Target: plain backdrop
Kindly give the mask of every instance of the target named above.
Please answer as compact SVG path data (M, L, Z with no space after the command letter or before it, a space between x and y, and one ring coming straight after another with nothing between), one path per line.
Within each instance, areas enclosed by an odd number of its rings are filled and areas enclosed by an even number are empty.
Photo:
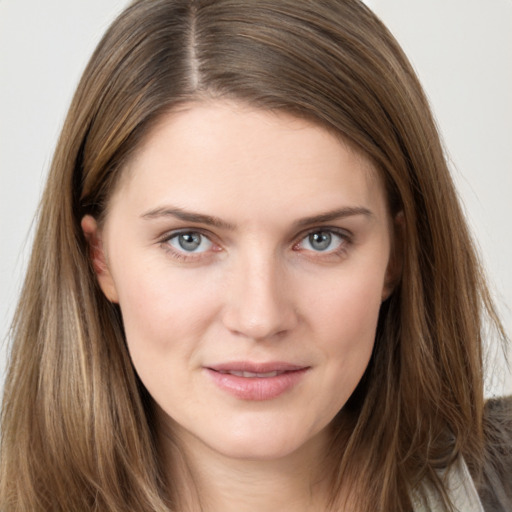
M442 134L452 170L473 231L489 274L492 287L507 331L512 333L512 57L512 0L368 0L367 4L375 10L399 40L415 67L430 99ZM0 337L3 341L0 357L0 371L5 365L8 329L17 299L31 244L31 226L58 134L79 77L98 40L114 17L129 2L122 0L0 0ZM512 380L502 355L491 345L492 371L487 372L487 395L512 393Z

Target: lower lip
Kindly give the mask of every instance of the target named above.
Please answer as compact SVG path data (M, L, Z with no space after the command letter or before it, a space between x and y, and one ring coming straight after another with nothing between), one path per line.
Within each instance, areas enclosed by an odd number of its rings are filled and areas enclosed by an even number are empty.
M274 399L295 387L304 376L308 368L299 369L299 370L288 371L273 377L241 377L225 373L221 373L212 369L206 368L207 372L214 382L218 387L239 399L254 401L261 401Z

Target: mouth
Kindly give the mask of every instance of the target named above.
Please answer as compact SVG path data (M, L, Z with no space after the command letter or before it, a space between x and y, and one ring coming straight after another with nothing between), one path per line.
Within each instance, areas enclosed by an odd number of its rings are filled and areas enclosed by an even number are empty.
M230 370L232 371L227 370L219 371L220 374L227 374L247 378L266 378L275 377L286 372L284 371L279 371L259 372L261 373L254 372L242 371Z
M204 368L211 379L221 390L239 399L251 401L261 401L274 399L285 393L290 391L298 385L311 367L280 362L264 363L237 362L210 366Z

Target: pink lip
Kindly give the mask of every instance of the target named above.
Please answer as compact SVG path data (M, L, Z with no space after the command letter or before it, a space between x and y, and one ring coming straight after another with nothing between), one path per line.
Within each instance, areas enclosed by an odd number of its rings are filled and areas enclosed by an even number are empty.
M229 362L203 368L218 387L239 399L257 401L271 400L278 397L298 384L310 367L295 365L283 362L256 363L248 362ZM247 372L253 374L266 374L277 372L277 375L249 376L234 375L227 372Z

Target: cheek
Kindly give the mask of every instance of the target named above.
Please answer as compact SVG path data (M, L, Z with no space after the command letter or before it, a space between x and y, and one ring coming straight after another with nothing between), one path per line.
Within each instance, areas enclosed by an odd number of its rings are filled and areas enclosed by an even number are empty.
M191 278L185 273L173 272L152 266L143 273L127 273L119 277L122 284L119 290L119 303L122 314L128 350L135 370L146 388L155 401L163 406L169 411L179 412L182 407L178 404L187 396L186 403L191 404L195 398L185 394L189 381L190 371L197 367L202 344L218 303L217 297L206 283L201 287L191 286ZM172 390L180 390L177 396Z
M153 264L143 265L133 265L128 263L119 269L115 279L120 284L118 288L119 300L128 346L135 363L136 358L146 359L160 357L168 353L189 351L196 347L199 335L206 329L210 319L216 314L216 305L218 301L214 291L214 287L199 276L183 271L171 272L168 267ZM201 281L201 286L193 285Z
M373 349L377 324L381 303L382 279L380 275L359 274L354 272L349 276L334 282L328 292L324 294L315 301L314 312L314 320L319 340L323 340L320 347L330 372L325 376L345 394L350 395L362 376L367 366Z
M317 294L313 302L315 311L315 315L318 319L318 323L322 325L332 333L339 332L346 340L362 341L368 337L372 338L375 331L382 298L383 280L383 273L359 272L349 270L337 279L332 279L328 290L321 294Z

